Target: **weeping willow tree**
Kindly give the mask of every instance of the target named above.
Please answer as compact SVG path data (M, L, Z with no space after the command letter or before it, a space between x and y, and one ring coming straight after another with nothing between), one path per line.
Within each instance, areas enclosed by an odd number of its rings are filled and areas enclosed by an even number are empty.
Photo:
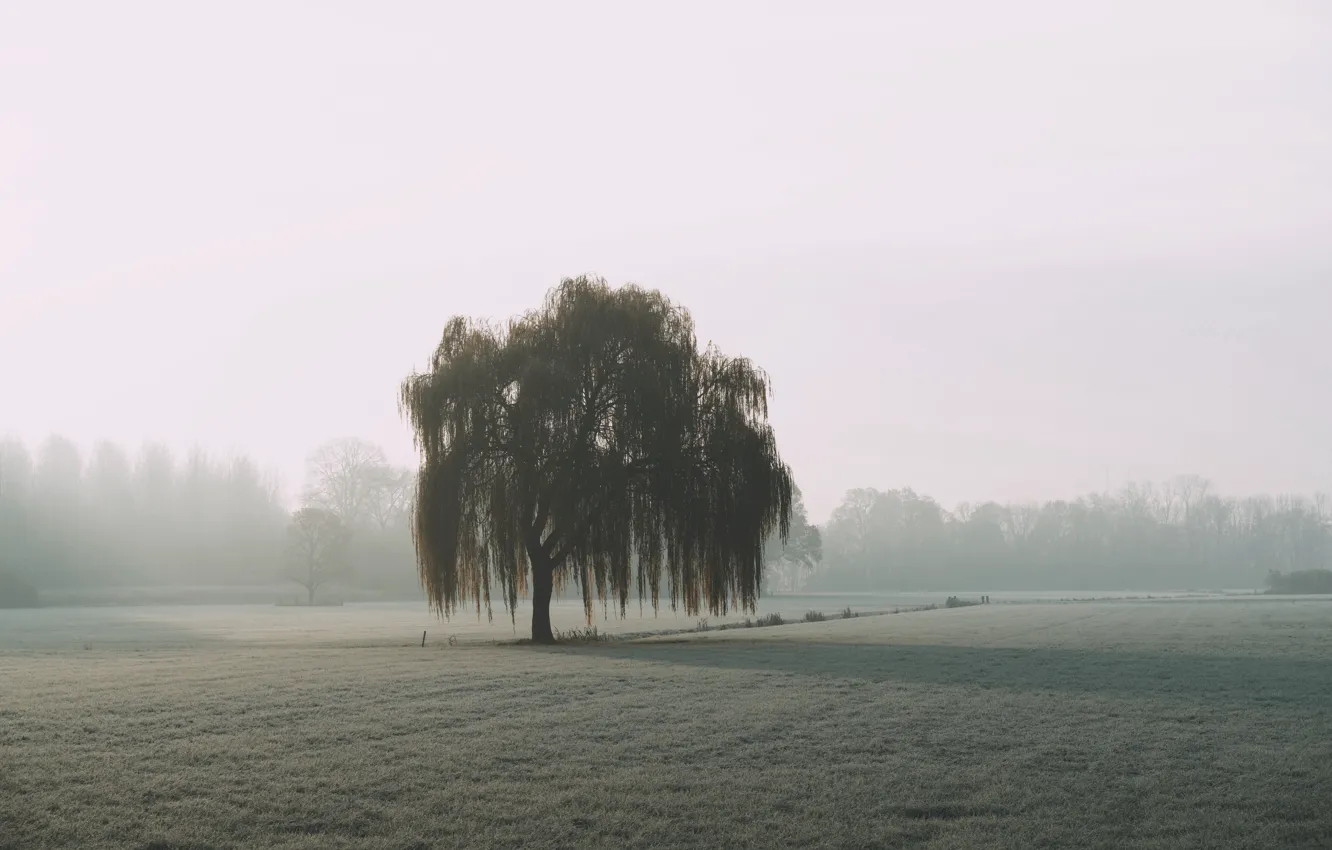
M469 602L490 615L495 592L512 617L520 596L533 598L532 640L553 642L549 605L555 590L572 583L581 593L589 623L596 600L624 614L632 593L658 610L663 583L669 590L671 608L722 615L730 608L755 609L762 578L764 542L774 531L785 541L792 511L792 481L767 422L768 383L765 374L746 359L725 357L712 346L700 352L689 313L657 292L630 286L612 290L602 279L565 279L538 309L498 326L456 317L449 322L425 372L410 375L401 386L400 407L412 426L421 461L413 522L420 577L435 611L447 616Z

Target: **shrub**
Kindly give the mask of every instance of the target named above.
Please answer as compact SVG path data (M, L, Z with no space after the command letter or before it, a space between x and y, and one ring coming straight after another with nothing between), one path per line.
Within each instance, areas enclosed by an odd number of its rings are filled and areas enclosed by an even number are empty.
M823 622L828 618L821 612L812 610L806 612L804 616L804 622Z
M774 612L770 614L759 617L754 623L754 627L778 626L783 625L785 621L779 613Z
M0 608L32 608L40 606L40 599L36 588L24 579L11 573L0 571Z
M841 617L844 619L854 618L856 615L852 610L850 606L846 606L841 613Z
M979 602L968 600L963 600L956 596L951 596L946 599L945 606L947 608L966 607L980 604Z

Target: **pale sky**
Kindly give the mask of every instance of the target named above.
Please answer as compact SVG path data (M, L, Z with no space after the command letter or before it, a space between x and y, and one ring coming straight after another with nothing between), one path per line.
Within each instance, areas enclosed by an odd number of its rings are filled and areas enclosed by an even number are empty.
M1332 6L1320 0L1101 2L709 2L705 3L183 2L0 0L0 430L36 443L55 430L87 446L106 436L134 448L147 437L222 453L244 450L297 486L304 455L326 438L355 434L381 443L396 461L412 461L410 436L395 407L398 381L424 362L451 314L503 318L535 305L561 277L587 272L660 289L692 310L702 339L756 360L772 377L778 442L820 521L852 486L912 486L945 502L1052 498L1190 471L1212 477L1227 493L1332 491Z

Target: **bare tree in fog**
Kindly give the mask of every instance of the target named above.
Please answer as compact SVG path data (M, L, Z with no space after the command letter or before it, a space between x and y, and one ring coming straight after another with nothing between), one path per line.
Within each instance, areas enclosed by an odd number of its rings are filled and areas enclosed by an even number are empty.
M353 528L370 518L376 490L382 486L389 465L381 447L360 438L343 438L321 445L307 458L307 489L303 500L306 505L319 507L336 514L347 527Z
M688 613L755 607L762 577L765 539L775 528L785 543L791 514L792 482L767 421L768 384L765 375L745 359L725 357L712 347L699 352L690 315L659 293L630 286L612 290L603 280L564 280L538 309L499 328L456 317L448 323L426 373L412 375L403 383L401 399L423 457L414 515L419 565L428 596L435 608L447 614L469 599L489 610L492 581L498 583L509 611L530 587L534 603L532 639L551 643L550 601L556 585L571 582L580 589L589 621L594 600L615 601L623 614L632 586L656 607L663 573L669 578L672 606L681 601Z
M303 500L306 506L320 507L337 515L350 530L371 529L382 533L405 524L416 479L411 470L390 465L379 446L358 438L343 438L322 445L311 454L307 461L307 485Z
M410 501L415 488L415 476L410 470L390 465L380 446L358 438L344 438L324 444L311 454L307 462L307 485L303 499L304 505L328 511L339 518L348 536L346 558L358 586L373 592L419 598L420 586L416 574L410 524Z
M385 467L376 474L370 494L368 514L379 533L386 533L394 528L405 527L410 517L410 503L415 490L415 476L410 470L397 468Z
M350 531L335 513L321 508L309 507L298 510L293 514L288 530L289 549L286 576L307 589L307 604L313 604L317 590L332 581L346 576L349 572L348 549Z

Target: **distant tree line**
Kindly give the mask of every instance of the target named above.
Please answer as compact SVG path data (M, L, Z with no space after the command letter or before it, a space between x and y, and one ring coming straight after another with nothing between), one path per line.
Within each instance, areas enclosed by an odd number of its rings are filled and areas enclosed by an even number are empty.
M76 591L76 598L109 587L269 585L295 575L292 512L284 505L275 479L246 457L218 460L198 451L179 458L163 445L150 443L132 455L113 443L99 443L86 458L72 441L55 435L33 452L17 439L0 439L0 587L12 598L26 597L28 589ZM340 577L354 587L398 595L419 594L406 518L413 476L388 464L378 448L358 440L341 440L314 452L300 506L326 511L348 530L341 555L347 567Z
M806 590L1040 590L1182 589L1259 588L1270 570L1288 573L1332 567L1332 513L1326 498L1272 497L1228 498L1215 493L1212 483L1197 476L1181 476L1161 486L1131 485L1114 494L1093 494L1071 501L1052 501L1041 504L963 504L951 511L913 490L850 490L823 529L823 560L801 583Z
M30 604L35 592L74 589L81 594L107 587L265 585L286 581L309 602L335 585L384 598L421 598L409 518L416 473L390 464L375 444L352 438L332 441L310 454L304 488L293 506L284 505L276 481L244 456L221 461L197 451L179 458L163 445L149 443L132 455L112 443L99 443L86 458L74 443L57 435L33 451L15 439L0 439L0 606ZM912 490L851 489L822 528L810 523L798 488L794 489L791 532L785 546L774 536L765 547L764 592L853 591L1062 590L1268 588L1275 593L1332 592L1332 506L1325 497L1224 497L1198 476L1182 476L1160 486L1131 484L1118 492L1036 504L962 504L951 510Z
M86 459L72 441L52 436L33 454L17 439L0 442L0 568L41 588L174 583L209 585L231 582L270 580L287 518L273 482L245 457L219 462L198 451L180 459L162 444L147 444L133 457L114 443L99 443Z

